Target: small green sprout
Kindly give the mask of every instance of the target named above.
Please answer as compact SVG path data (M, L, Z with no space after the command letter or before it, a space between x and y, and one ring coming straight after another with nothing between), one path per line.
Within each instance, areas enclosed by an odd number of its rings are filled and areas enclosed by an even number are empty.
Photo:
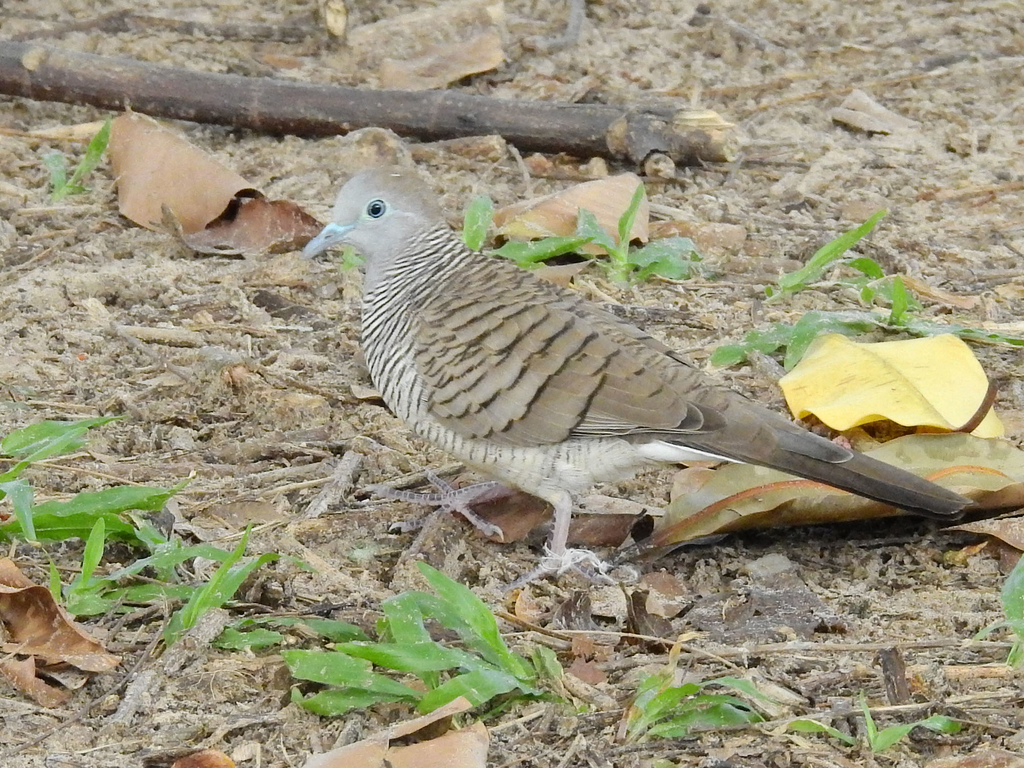
M82 184L85 177L95 169L108 145L111 131L112 119L108 118L90 142L82 159L69 180L67 176L67 162L63 154L56 152L45 155L43 161L50 173L51 201L56 204L68 196L85 193L89 189Z
M532 662L509 649L500 634L494 614L469 589L421 562L418 567L435 593L404 592L383 602L378 641L341 642L332 651L294 650L281 652L294 677L330 687L306 696L294 688L292 699L314 713L334 716L377 703L401 701L415 704L421 712L430 712L462 695L477 706L500 696L537 698L545 695L538 685L539 681L562 673L553 653L535 653ZM461 649L434 640L425 626L429 620L460 637ZM420 686L410 687L375 669L411 675L419 679Z
M942 715L934 715L927 718L910 723L891 726L879 730L870 711L863 693L860 698L861 709L864 715L866 733L869 747L875 755L888 749L906 736L914 729L918 727L923 727L938 733L949 734L957 733L961 728L960 723L953 719Z
M1007 628L1011 630L1015 636L1006 660L1006 664L1011 667L1018 668L1024 665L1024 558L1021 558L1006 579L1001 590L1001 601L1005 618L990 625L976 635L974 639L982 639L998 629Z
M692 241L688 238L674 237L657 240L640 247L631 246L628 238L646 193L642 183L637 188L628 206L617 223L618 239L609 235L590 211L580 208L574 235L551 237L526 242L510 241L489 253L509 259L524 268L532 268L552 258L568 253L577 252L583 245L594 244L603 248L608 254L607 260L597 259L588 254L583 254L605 269L610 279L619 284L629 284L641 282L653 276L676 280L687 279L700 258ZM493 204L486 196L474 200L467 209L464 219L463 238L467 245L475 250L482 249L493 215Z

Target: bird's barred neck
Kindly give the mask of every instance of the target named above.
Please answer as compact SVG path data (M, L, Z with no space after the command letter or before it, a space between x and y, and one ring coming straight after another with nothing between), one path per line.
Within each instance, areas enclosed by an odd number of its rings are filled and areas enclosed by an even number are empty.
M457 274L475 254L467 248L454 232L445 225L439 224L431 228L426 229L411 239L399 253L375 269L372 262L367 272L367 283L365 287L365 299L370 302L375 296L417 293Z

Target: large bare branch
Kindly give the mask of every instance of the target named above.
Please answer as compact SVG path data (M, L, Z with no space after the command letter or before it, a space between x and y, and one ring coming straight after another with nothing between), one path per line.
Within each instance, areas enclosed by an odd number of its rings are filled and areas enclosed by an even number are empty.
M641 162L653 152L665 153L678 163L721 162L731 159L731 125L712 112L675 109L670 106L639 107L504 100L452 91L392 91L309 84L275 79L197 72L126 59L105 57L30 43L0 41L0 93L37 99L90 105L110 109L130 108L149 115L304 136L336 135L367 126L384 126L400 134L428 141L497 133L522 150L568 153L579 156L602 156Z

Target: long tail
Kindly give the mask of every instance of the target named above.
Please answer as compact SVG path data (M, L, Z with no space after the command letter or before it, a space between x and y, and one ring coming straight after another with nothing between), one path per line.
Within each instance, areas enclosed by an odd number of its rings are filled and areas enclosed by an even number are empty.
M677 435L671 442L691 448L696 448L731 460L761 465L825 484L923 516L946 519L958 516L973 501L910 472L841 446L798 427L779 417L755 426L731 424L724 430L681 440Z

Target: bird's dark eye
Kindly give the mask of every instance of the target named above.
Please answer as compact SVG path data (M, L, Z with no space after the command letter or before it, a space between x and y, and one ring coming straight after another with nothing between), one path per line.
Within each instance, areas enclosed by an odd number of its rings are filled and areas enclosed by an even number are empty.
M379 218L385 214L387 208L385 202L379 199L375 199L368 203L366 209L366 213L372 218Z

